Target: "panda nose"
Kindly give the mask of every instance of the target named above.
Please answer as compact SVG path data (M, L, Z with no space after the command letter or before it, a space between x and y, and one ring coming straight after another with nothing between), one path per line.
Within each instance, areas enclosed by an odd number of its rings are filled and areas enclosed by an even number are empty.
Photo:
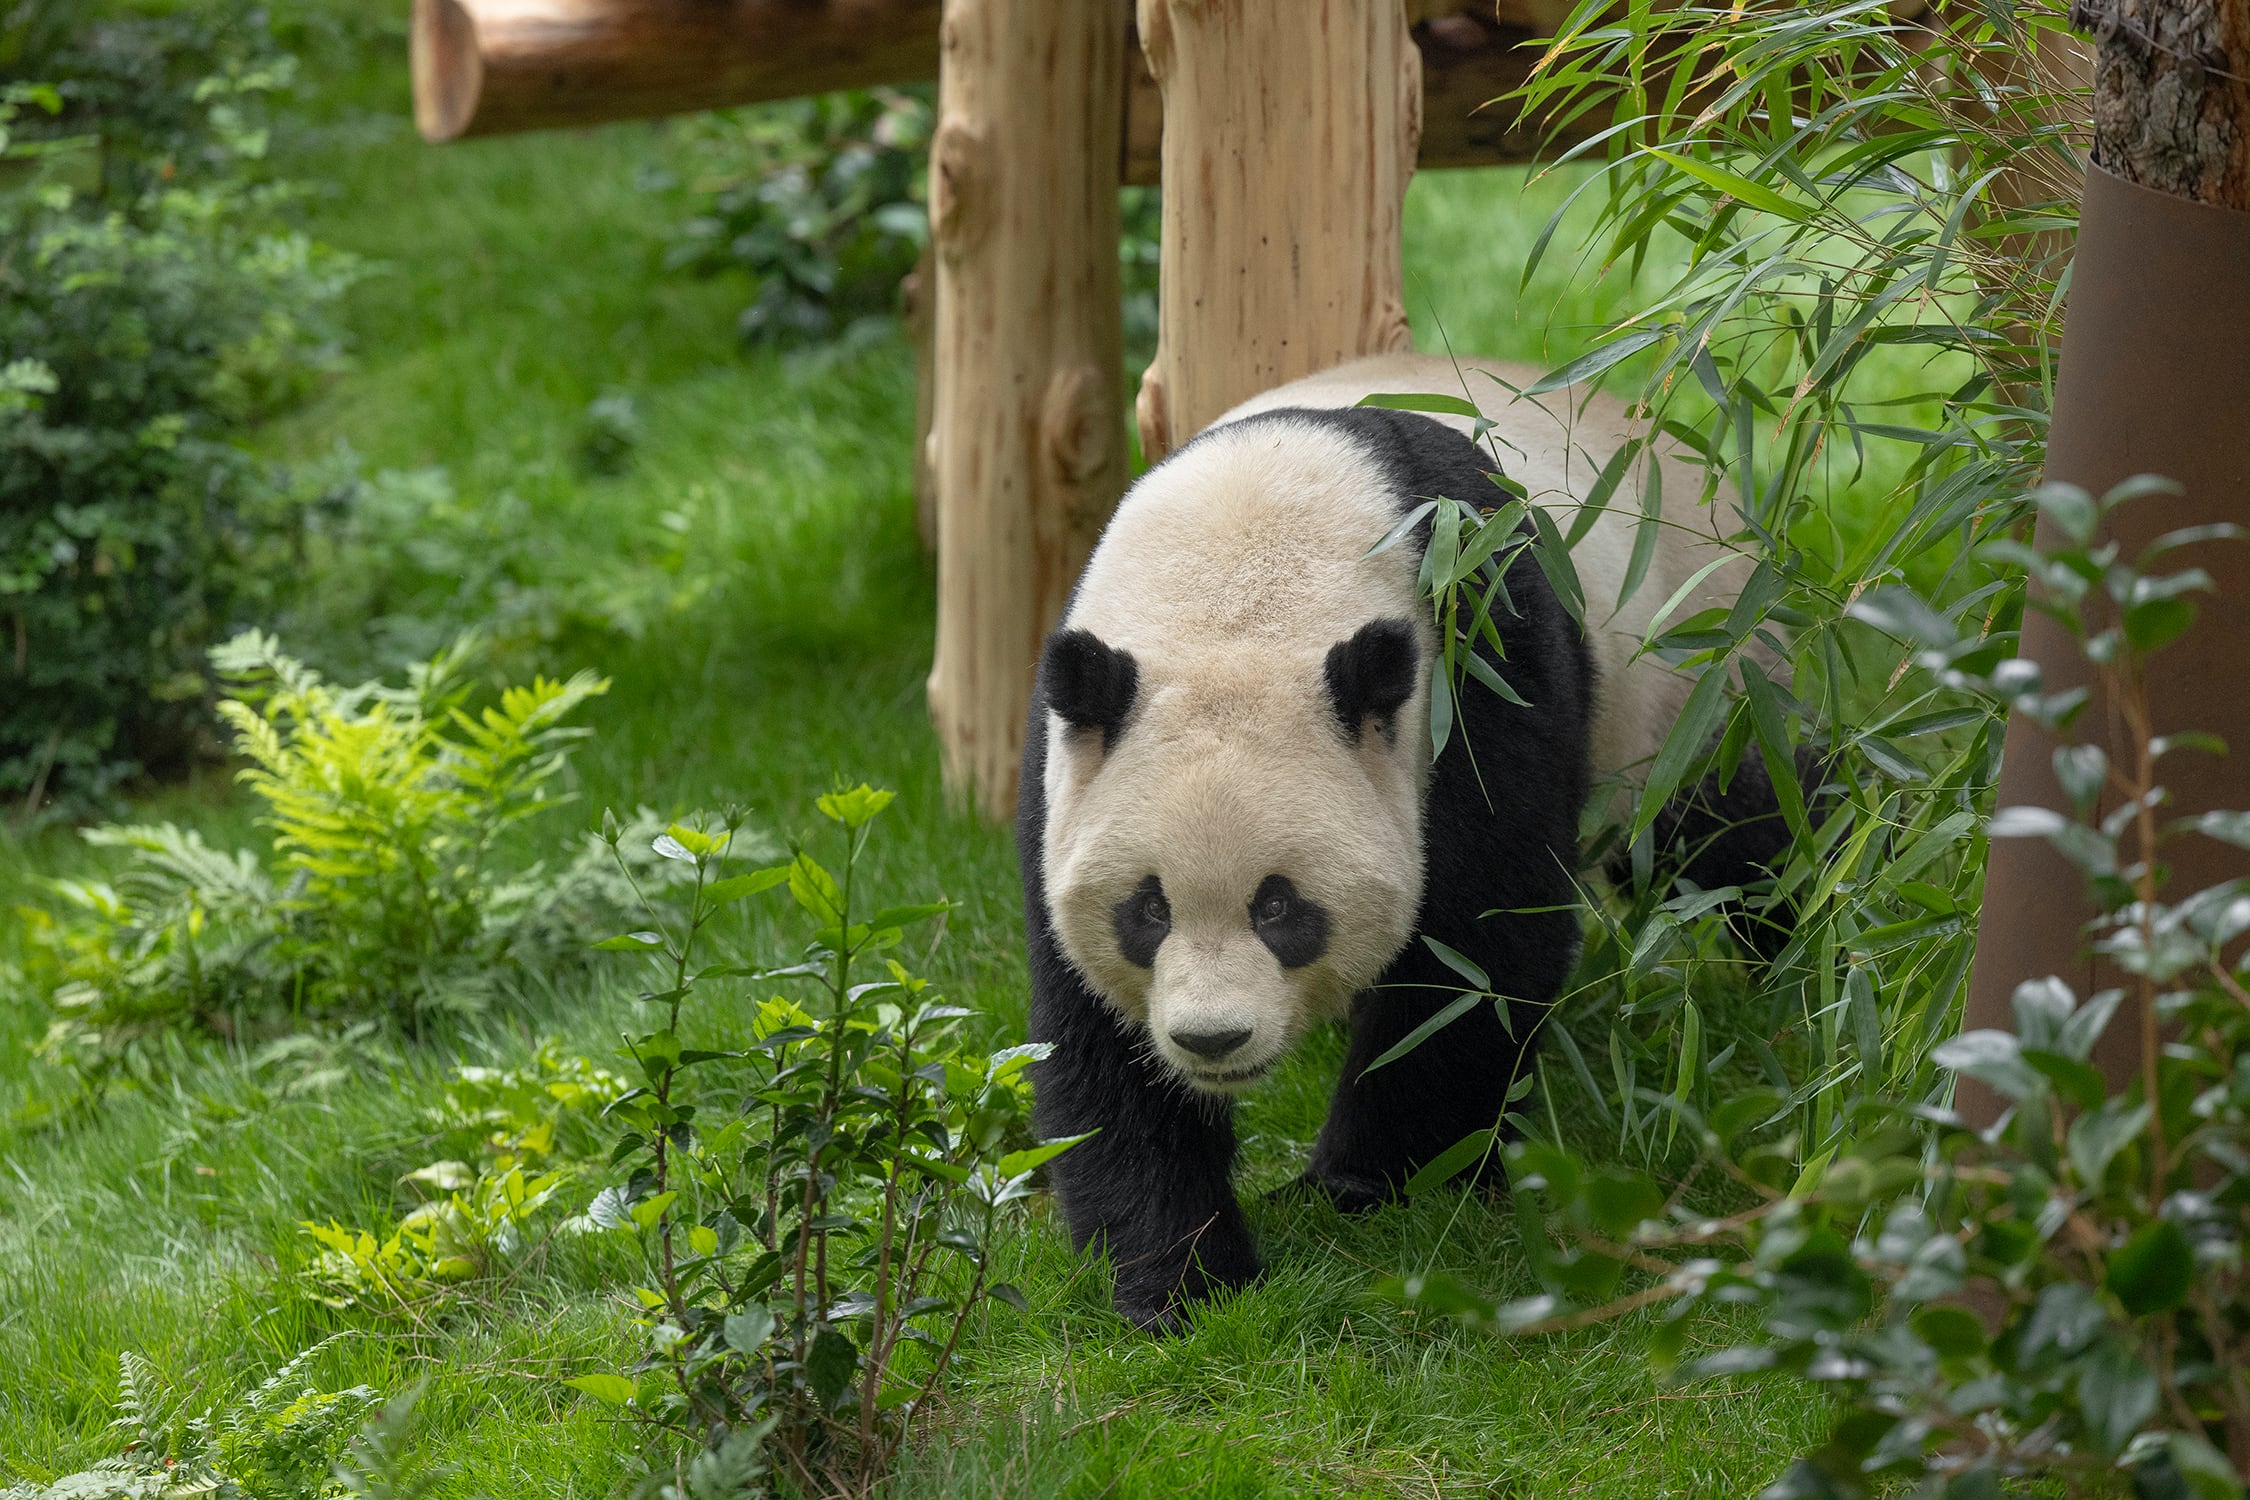
M1219 1061L1235 1051L1252 1036L1252 1029L1245 1028L1218 1032L1194 1032L1176 1029L1168 1034L1176 1046L1208 1060Z

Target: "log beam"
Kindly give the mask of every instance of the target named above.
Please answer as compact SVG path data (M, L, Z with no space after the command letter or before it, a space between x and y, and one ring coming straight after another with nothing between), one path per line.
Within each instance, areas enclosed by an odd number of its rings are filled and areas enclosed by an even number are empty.
M417 127L430 143L734 106L842 88L927 81L937 76L939 0L414 0L411 46ZM1422 59L1424 97L1420 165L1440 168L1530 160L1539 137L1511 107L1484 105L1521 85L1538 55L1520 46L1551 27L1560 0L1510 0L1465 11L1459 0L1419 0L1413 35ZM1140 47L1130 42L1120 49L1124 121L1119 180L1148 185L1158 180L1162 98ZM1132 0L1107 0L1122 28L1130 28ZM1599 122L1579 121L1571 139L1597 129Z
M938 626L928 696L950 789L992 819L1012 814L1032 675L1042 639L1059 617L1070 586L1123 489L1126 476L1118 240L1119 210L1112 170L1120 155L1124 34L1111 0L947 0L943 25L944 64L930 170L930 209L936 273L932 463L937 495Z
M1285 8L1257 0L1140 0L1139 30L1165 109L1158 350L1139 393L1138 414L1143 450L1153 462L1249 396L1356 356L1409 347L1403 292L1402 227L1404 193L1417 159L1423 98L1421 53L1410 39L1400 0L1302 0Z
M409 43L417 125L425 140L436 142L553 127L668 115L878 84L926 80L937 75L940 0L414 0Z

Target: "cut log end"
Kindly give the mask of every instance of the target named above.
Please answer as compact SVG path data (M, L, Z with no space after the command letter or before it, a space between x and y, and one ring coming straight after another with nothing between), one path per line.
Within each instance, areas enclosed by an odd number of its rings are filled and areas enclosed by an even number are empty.
M435 144L455 140L464 133L475 116L483 84L483 67L474 19L458 0L414 0L409 45L416 128L425 141Z

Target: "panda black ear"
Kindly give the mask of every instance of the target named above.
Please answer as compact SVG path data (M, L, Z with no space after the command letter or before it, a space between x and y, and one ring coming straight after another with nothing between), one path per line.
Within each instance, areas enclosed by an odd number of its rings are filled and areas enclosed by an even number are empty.
M1086 629L1056 631L1047 642L1040 665L1039 686L1048 706L1074 729L1100 729L1105 751L1113 748L1136 699L1138 668L1130 652L1109 646Z
M1347 738L1357 744L1366 720L1373 717L1387 735L1398 712L1412 695L1419 677L1419 652L1411 624L1403 619L1377 619L1361 627L1353 636L1332 646L1325 660L1325 681L1331 707Z

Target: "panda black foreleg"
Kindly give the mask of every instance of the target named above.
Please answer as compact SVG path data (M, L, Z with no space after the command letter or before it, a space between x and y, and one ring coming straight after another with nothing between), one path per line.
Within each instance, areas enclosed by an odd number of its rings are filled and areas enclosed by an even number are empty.
M1034 934L1030 1037L1055 1049L1035 1069L1037 1125L1044 1138L1098 1132L1058 1158L1050 1168L1075 1249L1107 1248L1115 1273L1115 1304L1120 1314L1144 1329L1176 1328L1184 1304L1253 1280L1261 1268L1230 1179L1236 1144L1229 1104L1192 1091L1152 1055L1145 1037L1086 988L1045 934Z
M1401 1056L1368 1072L1372 1064L1460 995L1464 983L1418 939L1354 1006L1347 1054L1327 1119L1303 1179L1349 1211L1369 1208L1398 1198L1415 1172L1469 1134L1500 1125L1509 1090L1530 1062L1538 1008L1531 1004L1513 1004L1505 1025L1494 1002L1483 1000ZM1565 977L1575 945L1575 916L1548 913L1541 942L1530 946L1521 965L1488 965L1496 990L1542 1002L1552 997Z

